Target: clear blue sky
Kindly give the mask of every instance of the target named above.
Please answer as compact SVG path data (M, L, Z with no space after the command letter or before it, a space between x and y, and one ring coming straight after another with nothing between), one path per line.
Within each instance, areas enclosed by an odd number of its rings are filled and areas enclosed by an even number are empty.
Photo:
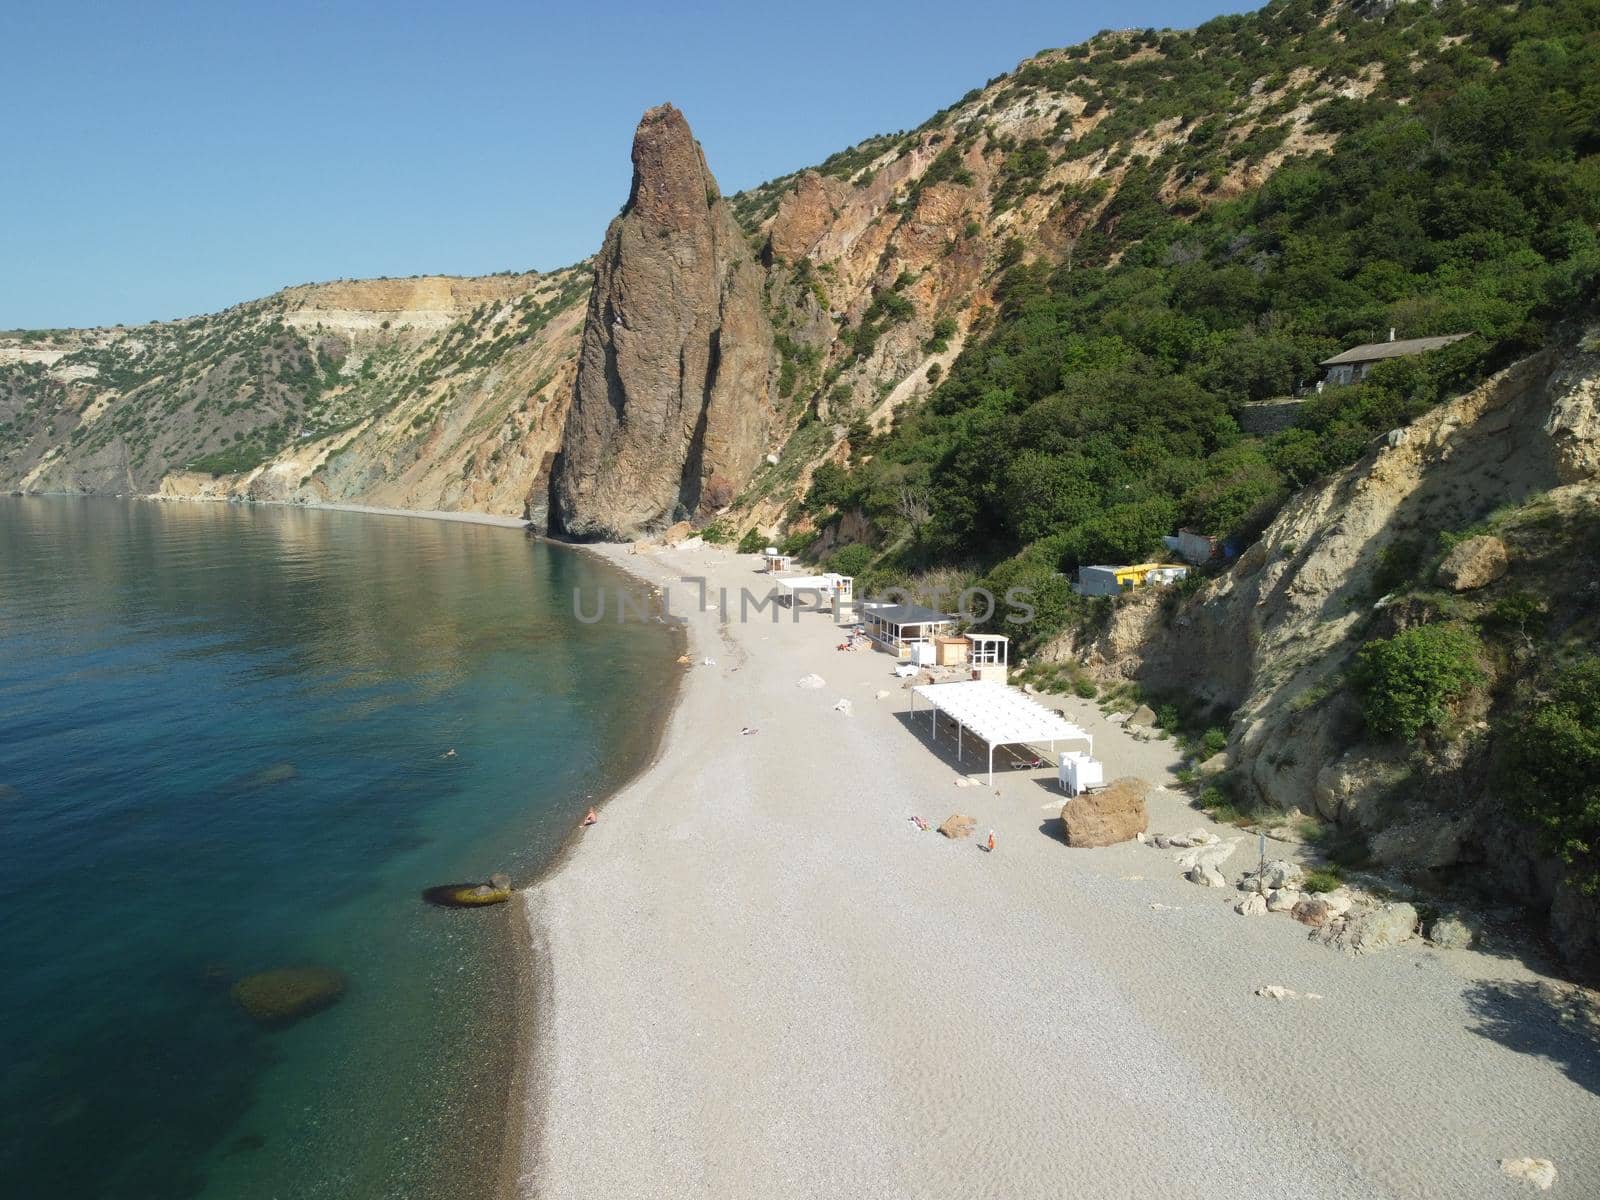
M1035 51L1078 41L1107 25L1191 27L1220 12L1255 7L1227 0L1133 0L1114 6L1027 0L807 3L466 3L133 3L19 0L0 14L5 63L0 75L0 329L140 322L210 311L295 283L334 278L559 267L589 255L628 192L630 135L643 109L669 99L685 112L725 193L810 164L871 134L910 127Z

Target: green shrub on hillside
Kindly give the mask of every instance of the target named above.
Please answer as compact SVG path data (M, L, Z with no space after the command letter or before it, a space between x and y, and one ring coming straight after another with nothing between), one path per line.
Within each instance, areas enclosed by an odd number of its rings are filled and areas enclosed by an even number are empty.
M840 547L831 554L827 561L827 570L852 577L863 575L869 568L875 556L872 548L860 542Z
M1362 699L1362 709L1368 728L1377 735L1413 739L1426 729L1438 729L1447 718L1451 704L1482 679L1477 635L1462 625L1434 624L1412 627L1390 638L1370 642L1360 653L1350 677Z
M1591 895L1600 893L1600 655L1591 654L1549 675L1514 715L1505 740L1510 751L1499 781L1511 807L1540 829L1549 848L1575 869L1575 879L1582 890Z

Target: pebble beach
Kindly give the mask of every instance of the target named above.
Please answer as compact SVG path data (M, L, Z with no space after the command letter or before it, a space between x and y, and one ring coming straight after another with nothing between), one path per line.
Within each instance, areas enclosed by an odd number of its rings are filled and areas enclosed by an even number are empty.
M1329 949L1286 915L1237 916L1237 891L1190 884L1169 851L1135 841L1088 851L1063 844L1054 771L998 769L990 789L973 746L959 765L950 738L930 744L926 707L914 717L887 654L836 651L839 633L821 613L739 616L738 590L767 591L754 559L722 550L597 548L634 576L671 589L672 611L687 618L690 664L654 764L611 800L549 875L522 895L532 985L523 992L533 1039L516 1114L516 1195L530 1197L1142 1197L1191 1189L1281 1197L1509 1197L1539 1194L1539 1185L1505 1173L1500 1161L1530 1157L1555 1163L1553 1195L1600 1196L1600 1053L1590 1029L1562 1021L1542 997L1536 965L1492 952L1437 949L1419 939L1362 956ZM1205 828L1228 840L1242 831L1207 821L1175 786L1171 743L1136 739L1086 700L1054 701L1092 734L1108 775L1149 779L1151 833ZM978 837L954 841L917 827L961 812L976 819ZM702 576L734 597L726 623L680 576ZM1222 869L1234 879L1255 861L1253 836Z

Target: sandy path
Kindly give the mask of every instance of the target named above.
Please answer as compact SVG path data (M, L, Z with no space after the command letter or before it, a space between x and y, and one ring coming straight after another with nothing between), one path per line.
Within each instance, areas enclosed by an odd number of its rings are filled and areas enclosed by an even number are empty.
M1521 1196L1532 1189L1500 1177L1499 1157L1551 1157L1562 1173L1555 1195L1600 1196L1600 1059L1593 1045L1531 1011L1492 1006L1474 977L1478 955L1410 946L1356 959L1324 949L1287 917L1238 918L1227 894L1184 883L1167 854L1134 843L1099 851L1070 851L1052 833L1061 800L1042 772L997 772L998 791L955 787L948 739L929 747L925 712L912 727L885 655L837 652L825 617L720 626L714 613L691 617L694 652L718 664L693 667L657 764L613 801L561 868L525 897L547 984L522 1192L543 1197L1145 1197L1191 1189L1296 1198ZM608 550L619 564L667 580L693 572L738 585L759 581L747 559L708 550L633 557ZM1081 704L1109 773L1159 777L1172 758L1165 743L1136 743ZM914 829L913 812L937 822L958 810L997 832L998 854ZM1157 796L1151 828L1171 833L1206 823L1174 793ZM1279 1002L1252 993L1274 983L1326 998ZM820 692L794 686L812 670L828 680Z

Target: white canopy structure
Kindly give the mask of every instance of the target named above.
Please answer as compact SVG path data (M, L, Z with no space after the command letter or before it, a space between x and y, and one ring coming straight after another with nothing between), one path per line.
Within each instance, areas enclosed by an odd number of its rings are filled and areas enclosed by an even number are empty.
M830 572L818 575L790 576L775 580L775 591L779 598L785 600L792 606L799 595L803 594L814 601L829 603L839 601L849 605L853 600L853 577Z
M930 704L930 726L936 739L938 713L942 711L956 722L958 762L960 758L963 731L969 729L988 744L989 784L993 785L993 757L996 746L1010 744L1048 744L1052 754L1058 741L1086 740L1092 755L1093 739L1085 731L1035 701L1019 690L996 682L973 680L939 684L918 685L912 689L911 712L919 695Z

